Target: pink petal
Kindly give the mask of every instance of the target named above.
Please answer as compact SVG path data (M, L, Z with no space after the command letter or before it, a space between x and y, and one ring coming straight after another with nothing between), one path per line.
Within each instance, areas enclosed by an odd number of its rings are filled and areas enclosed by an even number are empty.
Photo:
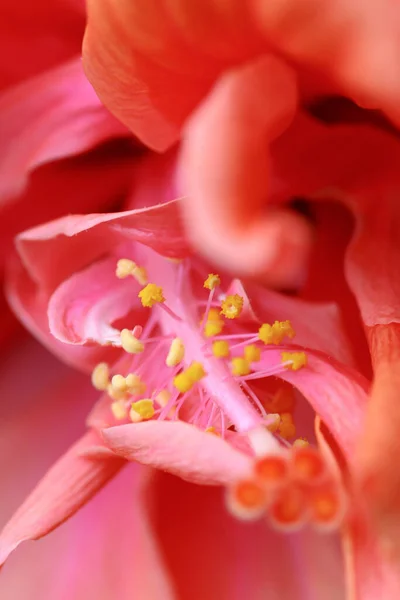
M335 304L310 302L275 292L255 284L247 283L244 287L239 280L234 280L227 293L241 295L245 300L245 309L251 313L260 322L272 323L276 320L290 320L296 332L295 343L304 346L323 352L346 364L352 365L353 361L348 341L344 331L339 310Z
M127 131L103 107L83 74L81 60L77 59L7 91L0 96L0 127L1 133L0 170L1 180L0 195L2 199L12 198L26 188L28 173L41 164L85 151L109 138L124 135Z
M90 373L96 364L104 361L113 364L118 358L121 350L108 347L104 348L99 346L87 347L75 346L61 342L54 337L49 331L48 306L51 295L48 290L38 290L27 274L17 256L13 258L9 267L7 282L7 297L10 305L20 321L41 343L64 362L86 373Z
M45 287L55 287L69 276L108 251L123 240L138 241L162 254L172 257L184 257L189 251L185 238L179 213L177 200L164 204L142 209L110 214L103 214L68 216L24 232L17 237L17 248L24 264L32 278Z
M337 538L317 535L310 532L283 535L270 530L266 522L244 523L232 518L227 512L224 505L223 490L211 487L196 486L158 471L155 480L155 485L151 491L153 531L162 550L179 598L187 598L191 600L240 600L244 598L255 599L304 600L344 600L343 571Z
M121 343L118 329L114 328L111 324L119 318L126 316L135 307L139 312L141 305L137 296L140 286L132 277L121 281L115 275L117 259L113 257L98 262L69 278L58 287L49 300L48 311L50 332L60 341L71 344L84 344L88 342L95 342L102 345L109 343L120 347ZM135 323L139 324L139 320L135 319Z
M106 429L102 432L106 445L119 455L129 460L134 460L169 472L192 482L211 485L227 483L245 475L250 468L251 460L219 437L204 432L189 424L182 422L174 422L150 421L137 424L130 424L117 426Z
M318 352L305 348L308 360L307 366L295 372L287 370L277 376L293 384L305 397L327 426L346 455L348 459L352 459L357 438L362 428L369 387L368 381L355 371ZM263 351L262 361L254 364L254 371L260 371L281 363L281 350L300 351L304 348L289 347L278 350L268 348Z
M125 463L117 457L102 456L88 458L80 455L91 446L99 444L97 433L88 432L68 450L66 454L56 462L6 525L0 535L0 564L3 564L9 555L21 542L31 539L37 539L47 534L70 517L98 491Z

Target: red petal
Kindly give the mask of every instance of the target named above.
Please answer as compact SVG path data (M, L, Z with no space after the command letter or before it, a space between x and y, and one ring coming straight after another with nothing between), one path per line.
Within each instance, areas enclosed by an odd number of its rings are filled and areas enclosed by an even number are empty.
M123 466L124 461L115 456L105 456L101 454L96 457L89 458L82 456L83 452L94 445L99 445L99 440L97 434L89 432L70 448L67 452L48 472L34 490L9 521L0 535L0 564L4 563L10 553L23 541L31 539L37 539L47 534L70 517L98 491Z

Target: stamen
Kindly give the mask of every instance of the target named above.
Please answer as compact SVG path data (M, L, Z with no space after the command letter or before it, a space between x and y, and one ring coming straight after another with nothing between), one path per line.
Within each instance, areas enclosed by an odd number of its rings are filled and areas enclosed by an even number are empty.
M147 272L145 268L144 267L140 267L136 265L132 272L132 275L136 280L139 284L144 286L147 285L148 281Z
M127 409L126 404L123 400L116 400L118 401L114 401L111 405L111 410L113 415L116 420L122 420L126 418L128 413Z
M153 283L148 283L139 293L138 295L144 307L151 307L157 303L164 303L165 301L162 288Z
M173 383L177 390L181 393L185 393L191 390L195 384L190 377L186 371L182 371L182 372L175 376L173 380Z
M185 346L180 338L176 338L172 341L166 360L166 365L169 367L173 367L179 364L183 360L185 352Z
M121 391L113 387L114 386L110 383L107 389L107 392L110 398L114 400L126 400L128 396L127 395L125 391Z
M207 376L203 366L200 362L196 361L193 361L186 370L187 373L195 383L196 382L200 381L203 377Z
M191 390L195 384L203 378L206 374L203 365L199 362L195 361L186 369L174 377L173 381L174 385L181 393L185 393Z
M219 340L218 340L213 342L212 347L212 352L215 357L220 358L225 358L229 356L230 352L229 344L227 341Z
M105 391L108 387L110 383L109 374L109 368L107 363L99 363L93 370L91 378L92 385L99 391Z
M280 415L281 419L278 432L283 439L289 439L295 437L296 433L296 427L294 423L292 413L283 413Z
M234 295L229 295L222 301L221 306L221 312L226 318L230 319L234 319L239 317L242 311L244 300L240 295L236 294Z
M280 425L281 419L279 414L277 413L270 413L269 415L268 413L268 418L267 429L272 433L276 433L278 430Z
M251 371L250 365L249 363L245 358L241 357L236 357L231 360L231 371L234 376L244 376L248 375Z
M307 365L307 356L305 352L287 352L285 351L281 353L282 359L282 363L286 366L288 370L296 371Z
M303 437L295 440L292 445L295 448L300 448L307 447L309 446L309 442L304 438Z
M201 329L203 326L203 322L206 318L206 322L204 328L204 334L206 338L212 337L219 334L223 329L225 325L224 321L220 316L219 310L214 308L209 308L209 310L204 313L203 319L201 325Z
M135 337L131 331L127 329L122 329L120 336L122 348L128 353L133 354L138 354L144 352L144 344L140 340Z
M255 345L251 344L244 347L244 358L250 363L255 362L259 362L261 358L261 349Z
M164 389L157 393L156 397L155 398L157 402L161 407L165 407L169 401L171 397L171 393L168 389Z
M271 376L276 375L285 371L286 366L292 363L288 361L287 363L283 363L278 366L274 366L268 369L261 371L255 371L250 374L243 377L242 381L246 381L250 380L261 379Z
M215 274L209 274L207 278L204 282L204 287L209 290L213 290L220 285L221 281L219 275Z
M130 413L129 411L129 416L132 421L136 423L144 420L148 420L153 417L155 412L154 410L153 401L150 399L143 399L136 402L132 403Z
M265 323L259 328L258 336L260 340L266 344L272 344L277 345L281 344L285 336L289 337L289 339L293 339L295 336L295 332L289 320L279 322L281 321L275 321L272 325Z
M126 392L127 390L127 385L126 380L124 376L120 374L117 374L112 377L111 384L114 390L116 390L122 392Z
M130 394L135 395L139 395L143 394L146 390L146 385L141 379L139 375L133 373L129 373L125 379L126 387L127 385L127 390Z
M123 258L118 260L117 264L116 273L116 277L120 279L122 279L126 278L131 275L136 265L132 260L125 258Z

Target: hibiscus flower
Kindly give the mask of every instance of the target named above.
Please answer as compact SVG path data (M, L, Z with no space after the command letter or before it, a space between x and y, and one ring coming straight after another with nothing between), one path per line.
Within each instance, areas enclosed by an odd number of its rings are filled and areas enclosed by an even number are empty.
M5 528L2 538L3 558L23 540L41 537L70 516L121 468L127 460L155 466L195 483L224 485L227 490L227 506L236 514L251 516L252 511L236 495L245 481L259 486L253 476L260 464L253 453L269 456L284 448L278 463L284 470L292 464L290 456L305 456L318 471L315 484L308 483L307 505L287 523L278 509L286 495L275 497L272 505L262 495L256 513L267 506L274 527L289 529L311 519L317 528L340 526L345 515L348 528L352 522L346 510L349 488L331 465L331 452L325 458L301 446L301 439L291 451L289 441L306 434L313 441L304 398L311 404L347 458L352 456L366 401L368 381L353 368L352 350L345 337L337 310L332 306L311 304L267 291L248 281L245 286L226 275L207 277L208 267L194 255L185 238L176 201L155 207L110 215L71 216L20 234L17 244L19 256L10 268L9 299L24 323L51 348L71 362L91 372L94 385L105 392L88 416L89 431L57 462ZM317 493L327 493L333 510L325 524L318 510ZM285 490L296 489L296 476L285 482ZM356 547L357 561L367 546ZM299 391L296 410L292 385ZM153 160L149 160L148 173L154 173ZM266 526L262 524L263 535L268 536Z

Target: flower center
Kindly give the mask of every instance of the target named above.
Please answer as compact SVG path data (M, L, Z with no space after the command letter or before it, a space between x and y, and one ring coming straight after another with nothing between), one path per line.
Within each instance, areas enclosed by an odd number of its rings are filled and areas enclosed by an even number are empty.
M117 278L134 277L142 287L138 295L141 302L151 313L145 327L123 328L120 333L120 345L124 352L123 358L113 370L105 363L98 364L92 374L93 386L109 395L111 412L116 422L139 422L152 419L167 420L184 420L209 433L223 437L233 434L246 435L256 455L254 471L246 481L239 482L228 490L228 506L238 516L248 519L268 512L271 522L281 528L298 526L311 518L326 528L337 521L341 509L336 501L338 495L320 454L308 447L308 442L300 438L293 442L293 452L289 441L297 436L294 415L295 398L293 387L275 377L287 370L297 371L307 366L307 354L302 351L281 350L281 360L276 362L276 347L289 342L296 336L290 321L276 321L272 324L264 323L257 329L246 314L245 298L238 294L222 293L220 275L209 274L203 285L209 296L193 300L189 289L185 291L182 281L189 279L185 264L179 265L177 299L165 297L163 288L156 283L148 281L146 270L129 259L118 260L116 272ZM256 392L256 384L264 386L261 394Z

